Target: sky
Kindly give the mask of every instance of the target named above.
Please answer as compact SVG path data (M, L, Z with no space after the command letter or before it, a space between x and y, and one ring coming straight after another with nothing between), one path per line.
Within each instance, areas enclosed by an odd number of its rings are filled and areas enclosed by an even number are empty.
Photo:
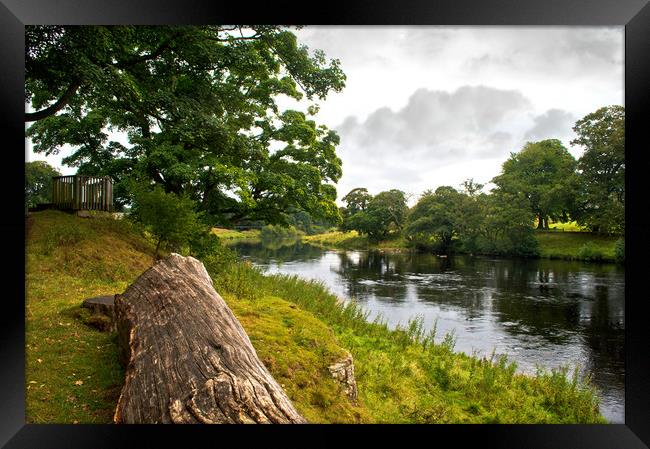
M331 93L320 105L317 122L337 131L341 139L337 152L342 161L343 175L337 186L339 200L353 188L364 187L372 194L396 188L409 194L411 205L424 190L446 185L459 188L463 180L471 178L490 187L489 181L500 172L501 164L528 141L556 138L561 140L574 157L578 158L583 150L569 144L574 137L572 128L577 120L603 106L624 104L624 27L529 27L515 26L487 27L411 26L308 26L296 31L299 41L313 50L322 49L328 58L338 59L347 78L344 91ZM70 152L64 150L57 156L34 155L28 143L26 160L47 160L66 174L75 173L75 168L61 167L60 160ZM305 110L309 103L280 98L279 105Z

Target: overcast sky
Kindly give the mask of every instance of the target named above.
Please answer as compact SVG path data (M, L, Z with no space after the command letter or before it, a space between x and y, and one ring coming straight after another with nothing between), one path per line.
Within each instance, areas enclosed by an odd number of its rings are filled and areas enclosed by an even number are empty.
M338 184L339 199L354 187L366 187L372 195L395 187L413 195L413 201L422 191L444 185L458 187L463 180L471 177L484 184L497 174L510 153L519 151L525 142L551 138L559 138L577 159L582 151L569 145L575 121L602 106L624 103L624 27L462 27L428 26L389 27L379 26L337 27L310 26L297 31L298 39L312 49L322 49L328 58L338 58L347 79L345 90L330 95L321 105L317 121L337 131L342 139L337 151L343 162L343 176ZM29 160L46 159L43 155L27 153ZM61 156L46 158L59 167ZM63 167L64 175L76 170ZM282 105L295 106L283 100Z

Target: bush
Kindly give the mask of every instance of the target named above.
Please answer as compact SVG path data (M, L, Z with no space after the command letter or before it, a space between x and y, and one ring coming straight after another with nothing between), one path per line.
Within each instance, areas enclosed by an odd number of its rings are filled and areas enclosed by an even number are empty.
M294 239L298 237L304 233L298 230L293 226L285 227L278 225L267 225L261 229L260 237L264 240L287 239Z
M165 192L159 185L152 190L141 188L135 190L131 214L134 219L144 225L146 229L156 237L157 242L155 258L161 244L165 244L169 250L178 251L184 246L188 245L193 238L201 231L202 226L199 220L199 215L194 211L195 203L187 197Z
M503 237L496 239L490 239L480 236L475 241L475 251L484 254L517 256L528 257L534 257L539 255L539 248L538 241L530 230L523 230L519 231L513 231Z
M624 238L621 238L616 241L615 252L615 260L620 263L624 263L625 261L625 242Z
M601 261L605 258L602 252L594 246L592 242L586 242L578 251L578 255L579 259L587 261Z

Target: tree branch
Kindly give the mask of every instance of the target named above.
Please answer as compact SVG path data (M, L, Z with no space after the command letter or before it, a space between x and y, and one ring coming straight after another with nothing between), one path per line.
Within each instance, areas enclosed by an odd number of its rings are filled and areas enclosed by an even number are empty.
M80 80L74 80L60 98L54 103L48 107L39 111L29 113L25 113L25 122L31 122L43 119L49 116L53 115L67 105L70 100L77 90L82 84Z

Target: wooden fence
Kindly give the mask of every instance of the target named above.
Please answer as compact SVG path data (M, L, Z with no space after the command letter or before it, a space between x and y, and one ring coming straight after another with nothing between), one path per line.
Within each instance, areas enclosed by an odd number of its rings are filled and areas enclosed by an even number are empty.
M112 180L108 177L100 177L77 175L63 176L53 177L52 200L53 206L59 209L76 210L88 210L113 211L113 191Z

